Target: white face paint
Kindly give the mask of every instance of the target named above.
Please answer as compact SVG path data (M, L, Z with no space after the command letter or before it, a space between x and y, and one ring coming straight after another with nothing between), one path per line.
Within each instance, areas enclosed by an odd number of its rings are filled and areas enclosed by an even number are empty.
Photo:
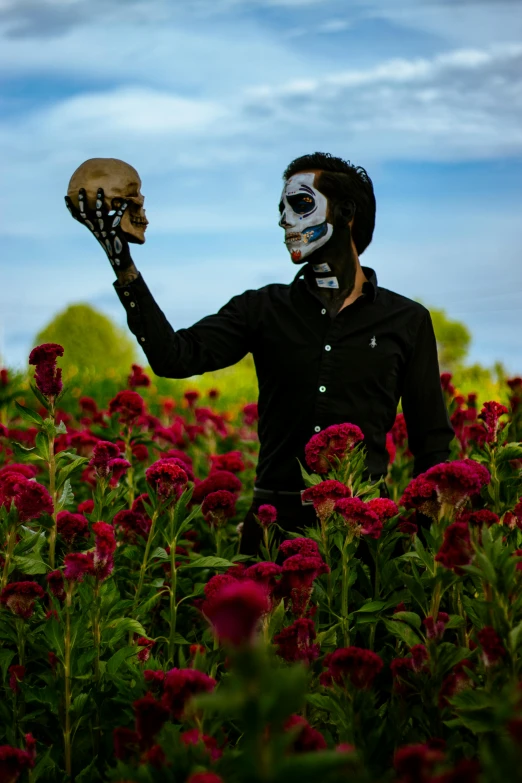
M294 263L299 263L329 240L333 231L333 226L326 222L326 218L328 202L327 198L314 187L315 173L300 173L290 177L285 183L281 199L280 207L281 217L279 224L285 231L285 243Z

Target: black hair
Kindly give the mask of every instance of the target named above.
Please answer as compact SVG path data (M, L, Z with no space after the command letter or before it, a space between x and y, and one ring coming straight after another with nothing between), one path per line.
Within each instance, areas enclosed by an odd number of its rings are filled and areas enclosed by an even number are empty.
M285 180L302 171L317 169L320 173L317 184L318 189L328 198L337 202L353 201L355 205L355 215L352 228L352 235L357 252L360 256L371 242L375 225L376 204L372 181L364 168L355 166L348 161L333 156L327 153L316 152L312 154L302 156L293 160L285 170L283 176Z

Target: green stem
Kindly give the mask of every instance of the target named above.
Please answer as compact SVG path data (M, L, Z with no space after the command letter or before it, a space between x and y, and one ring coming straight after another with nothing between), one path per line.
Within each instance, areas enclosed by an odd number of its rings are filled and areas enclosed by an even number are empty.
M140 569L139 581L134 600L134 610L136 609L143 585L146 570L151 546L153 540L155 529L155 525L158 515L158 511L156 510L153 515L142 562Z
M130 506L134 502L135 494L134 481L134 477L133 456L130 442L131 440L131 433L130 428L126 428L123 439L125 444L125 458L131 465L127 472L126 479L129 489L129 494L128 501Z
M347 538L344 544L342 552L342 575L341 598L341 613L343 628L344 645L348 647L350 643L349 634L348 607L348 595L349 563L349 559L347 555L347 547L349 543L349 539Z
M65 621L64 658L64 674L65 696L65 726L64 733L65 767L67 776L70 778L72 773L71 756L71 721L70 717L71 699L71 617L72 594L73 585L67 586L65 608Z
M177 579L177 571L175 559L176 557L176 538L174 538L170 545L171 576L170 599L170 627L168 653L168 658L174 665L174 659L175 639L177 619L177 605L176 601Z
M49 461L48 465L49 473L49 481L50 493L53 503L53 511L52 515L53 521L53 525L50 531L49 542L49 561L51 569L55 569L55 553L57 530L57 495L55 486L56 474L56 464L54 450L54 436L49 436Z
M93 594L93 621L92 625L93 629L93 639L95 651L94 672L94 679L97 684L99 677L100 647L100 605L99 594L100 582L96 578Z
M16 542L17 529L15 524L13 525L9 532L7 548L1 583L1 589L3 589L7 583L9 575L9 568L12 555Z

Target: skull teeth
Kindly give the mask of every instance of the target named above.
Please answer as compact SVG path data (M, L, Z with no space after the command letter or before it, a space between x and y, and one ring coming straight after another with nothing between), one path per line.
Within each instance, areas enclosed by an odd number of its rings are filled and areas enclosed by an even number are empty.
M131 223L137 225L147 225L148 223L149 222L145 219L136 218L134 219L131 218Z

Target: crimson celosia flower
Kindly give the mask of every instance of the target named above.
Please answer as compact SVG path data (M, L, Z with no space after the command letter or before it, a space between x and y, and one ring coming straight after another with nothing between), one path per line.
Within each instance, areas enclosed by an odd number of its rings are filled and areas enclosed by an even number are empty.
M49 589L53 595L61 601L65 600L65 595L64 580L62 572L59 570L54 570L46 575L46 580L49 586Z
M194 425L203 435L209 431L215 431L223 437L227 436L228 432L224 416L215 413L209 408L202 407L200 408L195 408L194 413L196 420L200 425ZM185 424L185 428L189 435L189 439L194 440L191 437L189 432L191 425ZM201 428L201 425L205 425Z
M489 471L478 463L470 459L465 459L436 465L430 468L423 474L425 479L433 483L436 488L439 502L457 507L461 504L470 496L478 493L485 484L489 483L490 479Z
M78 538L89 538L89 529L87 520L81 513L73 513L66 510L61 510L57 516L57 529L58 533L68 545L74 544Z
M207 495L218 490L226 490L236 494L241 492L242 484L239 478L229 471L217 471L209 476L195 487L192 496L192 503L198 504L202 502Z
M185 746L201 744L210 756L211 761L216 761L223 755L222 750L217 747L217 740L209 735L203 734L198 728L194 728L180 734L180 740Z
M216 399L219 397L220 393L218 389L214 388L208 390L207 394L210 400L211 399Z
M324 524L334 511L336 501L352 494L349 488L337 480L324 480L319 484L309 487L302 492L302 500L308 502L312 502L317 515L321 522Z
M8 474L4 474L3 480L0 486L0 505L5 505L9 508L13 499L18 513L18 518L20 522L24 522L37 519L43 514L52 514L54 508L51 496L46 488L42 485L34 481Z
M181 495L187 484L188 478L186 472L178 466L163 460L159 460L148 468L145 473L146 479L149 484L155 488L160 498L164 500L170 498L178 499Z
M165 764L166 760L166 756L160 744L156 744L144 752L142 759L145 764L149 764L157 769L161 769Z
M87 553L71 553L66 555L64 559L64 578L72 582L81 582L86 575L94 575L94 571L93 552Z
M391 431L390 430L395 446L398 448L402 448L406 444L408 437L407 429L404 414L398 413L396 416L394 424Z
M120 423L130 425L135 424L138 418L145 414L145 404L143 398L136 392L129 390L125 390L117 393L115 397L109 402L108 410L110 414L119 413L118 419Z
M36 366L35 377L35 383L40 392L45 396L52 398L56 396L61 392L63 385L61 380L62 370L56 366L56 358L64 355L64 350L61 345L53 343L46 343L33 348L29 356L29 364Z
M137 655L137 659L141 662L145 662L150 658L151 649L156 643L154 640L148 639L145 637L139 637L136 641L136 645L143 648L139 651Z
M122 761L127 761L139 750L139 738L137 732L126 727L116 727L113 731L114 754L116 758Z
M226 519L231 518L235 513L236 496L232 493L226 490L218 490L207 495L203 502L201 510L204 517L208 523L216 526L220 526L226 523Z
M443 542L439 551L435 557L436 561L441 563L444 567L454 570L456 574L462 575L464 573L461 566L470 564L472 559L473 553L470 538L469 528L465 522L458 521L449 525L444 532L444 537Z
M190 407L193 407L195 403L200 397L199 391L195 390L186 390L184 393L184 398Z
M428 783L437 765L444 761L446 757L444 753L440 750L432 747L426 743L405 746L396 750L394 758L394 767L399 777L400 783Z
M415 514L411 517L400 517L397 526L397 531L409 535L414 536L418 531L418 526L415 520Z
M145 696L133 702L133 708L135 716L135 721L136 731L143 747L149 747L152 745L155 735L159 732L169 716L169 709L163 704L157 701L152 694L148 692Z
M425 617L422 622L425 625L427 638L431 640L439 641L443 638L444 631L449 620L449 615L444 612L438 612L436 621L432 616Z
M26 667L22 665L15 664L8 667L8 671L10 675L9 680L9 687L14 693L18 693L20 691L19 684L24 678L26 673Z
M281 573L282 567L272 562L258 562L247 568L241 578L250 579L261 585L265 590L267 595L270 600L270 605L272 609L272 601L277 584L277 578Z
M252 580L242 580L225 586L204 603L203 612L210 621L216 635L221 642L237 646L249 645L253 642L258 623L262 615L269 611L270 607L266 591L262 586Z
M479 631L477 635L478 640L482 648L482 656L485 666L489 667L499 662L506 655L506 651L503 645L500 637L494 628L490 626L486 626Z
M78 504L77 509L77 513L91 513L94 509L94 502L92 499L88 499Z
M9 463L0 468L0 482L3 475L13 472L18 474L28 479L34 478L37 473L37 467L34 465L29 465L18 463Z
M502 404L496 401L487 401L484 404L478 418L484 421L487 430L486 443L492 443L496 441L499 428L499 422L500 416L509 413L508 408Z
M388 456L388 465L392 465L394 463L396 456L397 448L394 441L392 432L388 432L386 435L385 445Z
M285 559L298 554L306 556L321 557L317 543L313 539L305 538L295 538L293 539L284 540L281 544L279 550L280 555Z
M497 524L500 522L498 515L488 509L480 509L475 511L465 510L458 516L458 521L466 522L467 524L481 528L485 524L489 529L493 524Z
M130 462L125 459L121 458L114 458L108 462L108 467L110 471L110 485L113 487L117 486L121 478L127 473L128 469L132 467Z
M136 364L132 364L131 369L131 373L128 378L127 383L131 388L142 387L149 387L151 382L149 377L145 374L142 367Z
M305 611L312 592L313 581L321 575L330 571L328 565L318 556L309 556L298 554L285 559L282 566L282 578L278 586L278 595L289 599L292 611L297 615L302 615Z
M317 730L311 727L307 720L303 717L298 715L292 715L285 721L284 728L285 732L296 729L298 729L297 733L292 743L292 750L296 753L304 753L323 750L327 748L327 744L322 734Z
M280 657L289 662L302 661L310 662L318 657L320 652L320 648L318 644L313 644L316 634L315 626L312 620L308 618L298 618L291 625L284 628L277 634L273 637L273 642L278 645L276 652Z
M166 674L163 670L144 670L143 674L145 682L154 689L159 690L163 690L162 689Z
M513 556L518 558L522 556L522 549L517 549L513 554ZM516 570L518 571L522 571L522 560L516 564Z
M243 415L243 419L246 426L252 426L259 418L258 407L258 403L248 403L243 407L242 411Z
M34 760L32 754L26 750L24 750L7 745L0 745L0 780L3 783L15 783L25 770L30 769L34 766Z
M443 390L449 394L447 395L453 396L455 392L455 387L451 384L452 374L449 372L442 372L440 376L441 385Z
M353 498L343 498L337 501L335 505L335 511L342 516L349 530L353 535L358 536L364 535L377 540L381 534L383 525L377 514L368 505L358 497Z
M399 512L398 508L395 502L388 498L379 498L381 497L368 500L367 505L379 518L383 523L387 520L398 514Z
M100 521L91 526L95 536L95 548L93 562L94 571L97 579L102 580L108 577L113 569L113 554L116 548L116 540L113 526L104 522Z
M390 669L393 680L393 693L402 696L406 696L411 693L414 688L414 683L411 677L414 671L414 662L412 657L401 657L390 660Z
M210 692L216 687L216 680L200 671L195 669L182 669L174 668L166 672L163 683L163 690L162 703L170 712L173 718L180 720L191 698L197 694Z
M33 581L22 581L20 582L13 582L6 585L0 594L0 603L5 605L15 614L24 619L28 619L33 615L36 599L43 598L45 593L42 587Z
M277 509L272 505L268 504L264 504L259 507L257 511L257 515L259 522L264 529L276 522L277 518Z
M412 665L415 672L423 671L427 669L426 665L429 659L429 655L425 645L421 644L416 644L411 647Z
M209 771L203 771L194 773L187 779L187 783L224 783L223 778L213 772Z
M4 368L0 369L0 385L4 387L8 385L9 381L9 373L7 368Z
M204 588L206 598L209 599L216 595L225 586L231 584L236 583L236 578L230 574L216 574L207 582Z
M328 669L334 681L341 685L350 682L352 686L359 690L367 690L371 688L375 678L380 672L384 665L380 656L370 650L351 646L335 650L329 657Z
M452 698L457 694L469 687L473 687L473 681L463 669L472 669L473 665L470 660L464 659L454 666L450 674L446 676L442 683L438 698L438 705L441 709L448 706L448 700Z
M89 466L95 469L97 475L101 478L106 478L111 474L110 462L115 459L120 457L120 450L117 445L109 441L100 441L95 444L89 464Z
M216 455L210 455L211 467L212 472L221 470L225 470L235 474L244 470L245 468L243 457L240 451L231 451L224 454Z
M399 503L407 509L415 509L434 520L438 519L439 501L436 486L432 481L426 479L425 474L421 474L411 480L405 489Z
M337 467L337 460L342 460L346 453L351 450L359 442L365 437L357 425L346 423L329 426L312 437L305 446L305 459L309 468L317 473L324 474Z
M138 537L146 539L150 529L151 523L150 519L143 514L136 511L128 510L121 510L113 517L113 524L115 528L122 536L125 541L129 543L134 543Z
M192 467L183 460L177 457L167 457L163 454L158 461L163 463L163 462L174 465L181 468L186 473L188 480L192 481L196 480L194 474Z

